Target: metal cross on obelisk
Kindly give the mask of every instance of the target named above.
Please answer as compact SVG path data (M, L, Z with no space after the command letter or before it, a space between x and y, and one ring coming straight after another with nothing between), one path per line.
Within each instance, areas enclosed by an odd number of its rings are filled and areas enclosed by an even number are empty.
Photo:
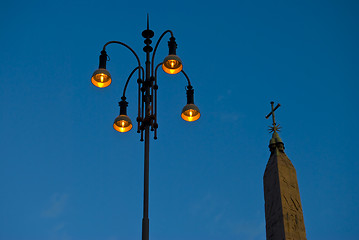
M272 122L273 127L270 127L270 132L276 132L280 130L279 124L277 125L275 121L275 118L274 111L280 107L281 105L278 103L276 107L274 107L274 103L272 100L271 105L272 111L266 116L264 117L267 119L272 115L273 124Z

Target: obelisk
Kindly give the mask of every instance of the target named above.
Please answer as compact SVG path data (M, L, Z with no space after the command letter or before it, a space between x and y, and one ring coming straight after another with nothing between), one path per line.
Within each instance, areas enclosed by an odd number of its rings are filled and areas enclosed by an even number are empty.
M284 144L278 134L279 126L275 123L274 111L281 105L279 104L274 108L274 102L271 102L272 110L266 117L267 118L272 114L273 122L273 126L270 128L273 133L269 146L271 154L264 173L263 180L264 188L265 208L266 230L266 240L306 240L306 235L302 208L298 184L297 180L296 171L290 160L284 152Z

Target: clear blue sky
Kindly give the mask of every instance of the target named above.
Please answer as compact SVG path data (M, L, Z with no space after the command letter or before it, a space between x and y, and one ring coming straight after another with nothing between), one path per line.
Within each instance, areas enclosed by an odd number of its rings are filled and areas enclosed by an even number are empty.
M110 46L108 68L114 80L109 88L99 89L91 84L90 77L98 65L98 57L104 43L111 40L123 41L133 47L144 61L142 30L146 27L146 13L150 14L151 27L155 32L155 41L164 30L172 29L178 42L178 53L195 89L195 101L202 113L200 120L190 124L180 119L180 112L185 103L185 77L159 73L159 118L158 140L151 140L150 165L150 240L265 240L264 200L262 178L270 153L268 149L270 120L263 118L270 110L270 101L281 102L276 118L283 128L280 134L286 146L286 153L296 166L308 239L357 240L359 233L359 177L358 130L359 3L355 1L150 1L5 1L1 1L0 30L0 126L0 240L132 240L141 238L143 175L143 146L135 130L122 135L112 130L112 124L119 111L118 103L127 76L136 65L135 58L122 46ZM136 83L131 81L128 90L129 116L136 121ZM167 55L166 36L155 58L158 63Z

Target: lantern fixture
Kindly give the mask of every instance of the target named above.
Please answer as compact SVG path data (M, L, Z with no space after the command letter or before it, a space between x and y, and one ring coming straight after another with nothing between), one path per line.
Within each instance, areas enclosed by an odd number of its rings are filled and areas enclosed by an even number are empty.
M174 37L171 37L169 42L168 43L169 50L169 54L163 61L162 67L165 72L169 74L176 74L180 72L183 68L182 62L181 60L176 54L177 45Z
M102 50L99 59L99 68L94 72L92 76L91 81L95 86L100 88L104 88L110 85L112 80L110 74L106 69L107 54L105 50Z
M124 100L127 98L123 97L121 102L119 102L120 110L120 114L114 121L113 127L116 131L121 132L127 132L131 130L132 128L132 123L131 119L127 116L127 110L128 102Z
M200 117L200 111L198 107L194 104L194 90L192 86L188 84L186 92L187 94L187 103L182 110L181 116L185 121L192 122L198 120Z

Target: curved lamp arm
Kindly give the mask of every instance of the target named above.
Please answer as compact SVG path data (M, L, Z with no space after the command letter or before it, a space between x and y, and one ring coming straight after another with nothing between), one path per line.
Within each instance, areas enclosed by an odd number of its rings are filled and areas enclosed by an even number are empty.
M182 70L181 71L184 75L186 78L188 82L188 86L191 86L191 83L189 78L187 74Z
M127 88L129 82L133 74L138 70L139 70L139 74L139 76L141 72L140 71L141 70L142 70L142 74L144 75L144 71L143 67L139 66L134 69L133 70L130 74L126 82L123 92L123 97L125 97L125 95Z
M155 83L157 86L157 73L158 67L162 65L164 63L162 62L158 64L155 69Z
M108 46L109 44L116 43L122 45L129 49L135 56L137 60L139 66L141 66L140 60L138 56L134 50L126 44L118 41L111 41L107 42L103 47L104 52L106 49L105 50L106 46Z
M157 86L157 73L158 67L162 65L164 63L162 62L158 64L155 69L155 83ZM181 71L184 75L186 78L188 82L188 86L192 86L189 78L187 74L182 70Z
M172 38L173 36L173 32L170 30L165 30L167 31L163 32L159 39L158 39L154 49L154 51L152 55L152 62L151 71L153 77L154 60L155 54L159 44L162 39L166 33L170 33Z
M103 47L104 52L106 50L106 46L108 46L110 44L114 43L122 45L129 49L135 56L137 60L139 68L140 66L141 68L141 63L139 58L135 51L130 47L126 44L119 41L111 41L107 42ZM139 72L139 78L140 76L140 70Z

